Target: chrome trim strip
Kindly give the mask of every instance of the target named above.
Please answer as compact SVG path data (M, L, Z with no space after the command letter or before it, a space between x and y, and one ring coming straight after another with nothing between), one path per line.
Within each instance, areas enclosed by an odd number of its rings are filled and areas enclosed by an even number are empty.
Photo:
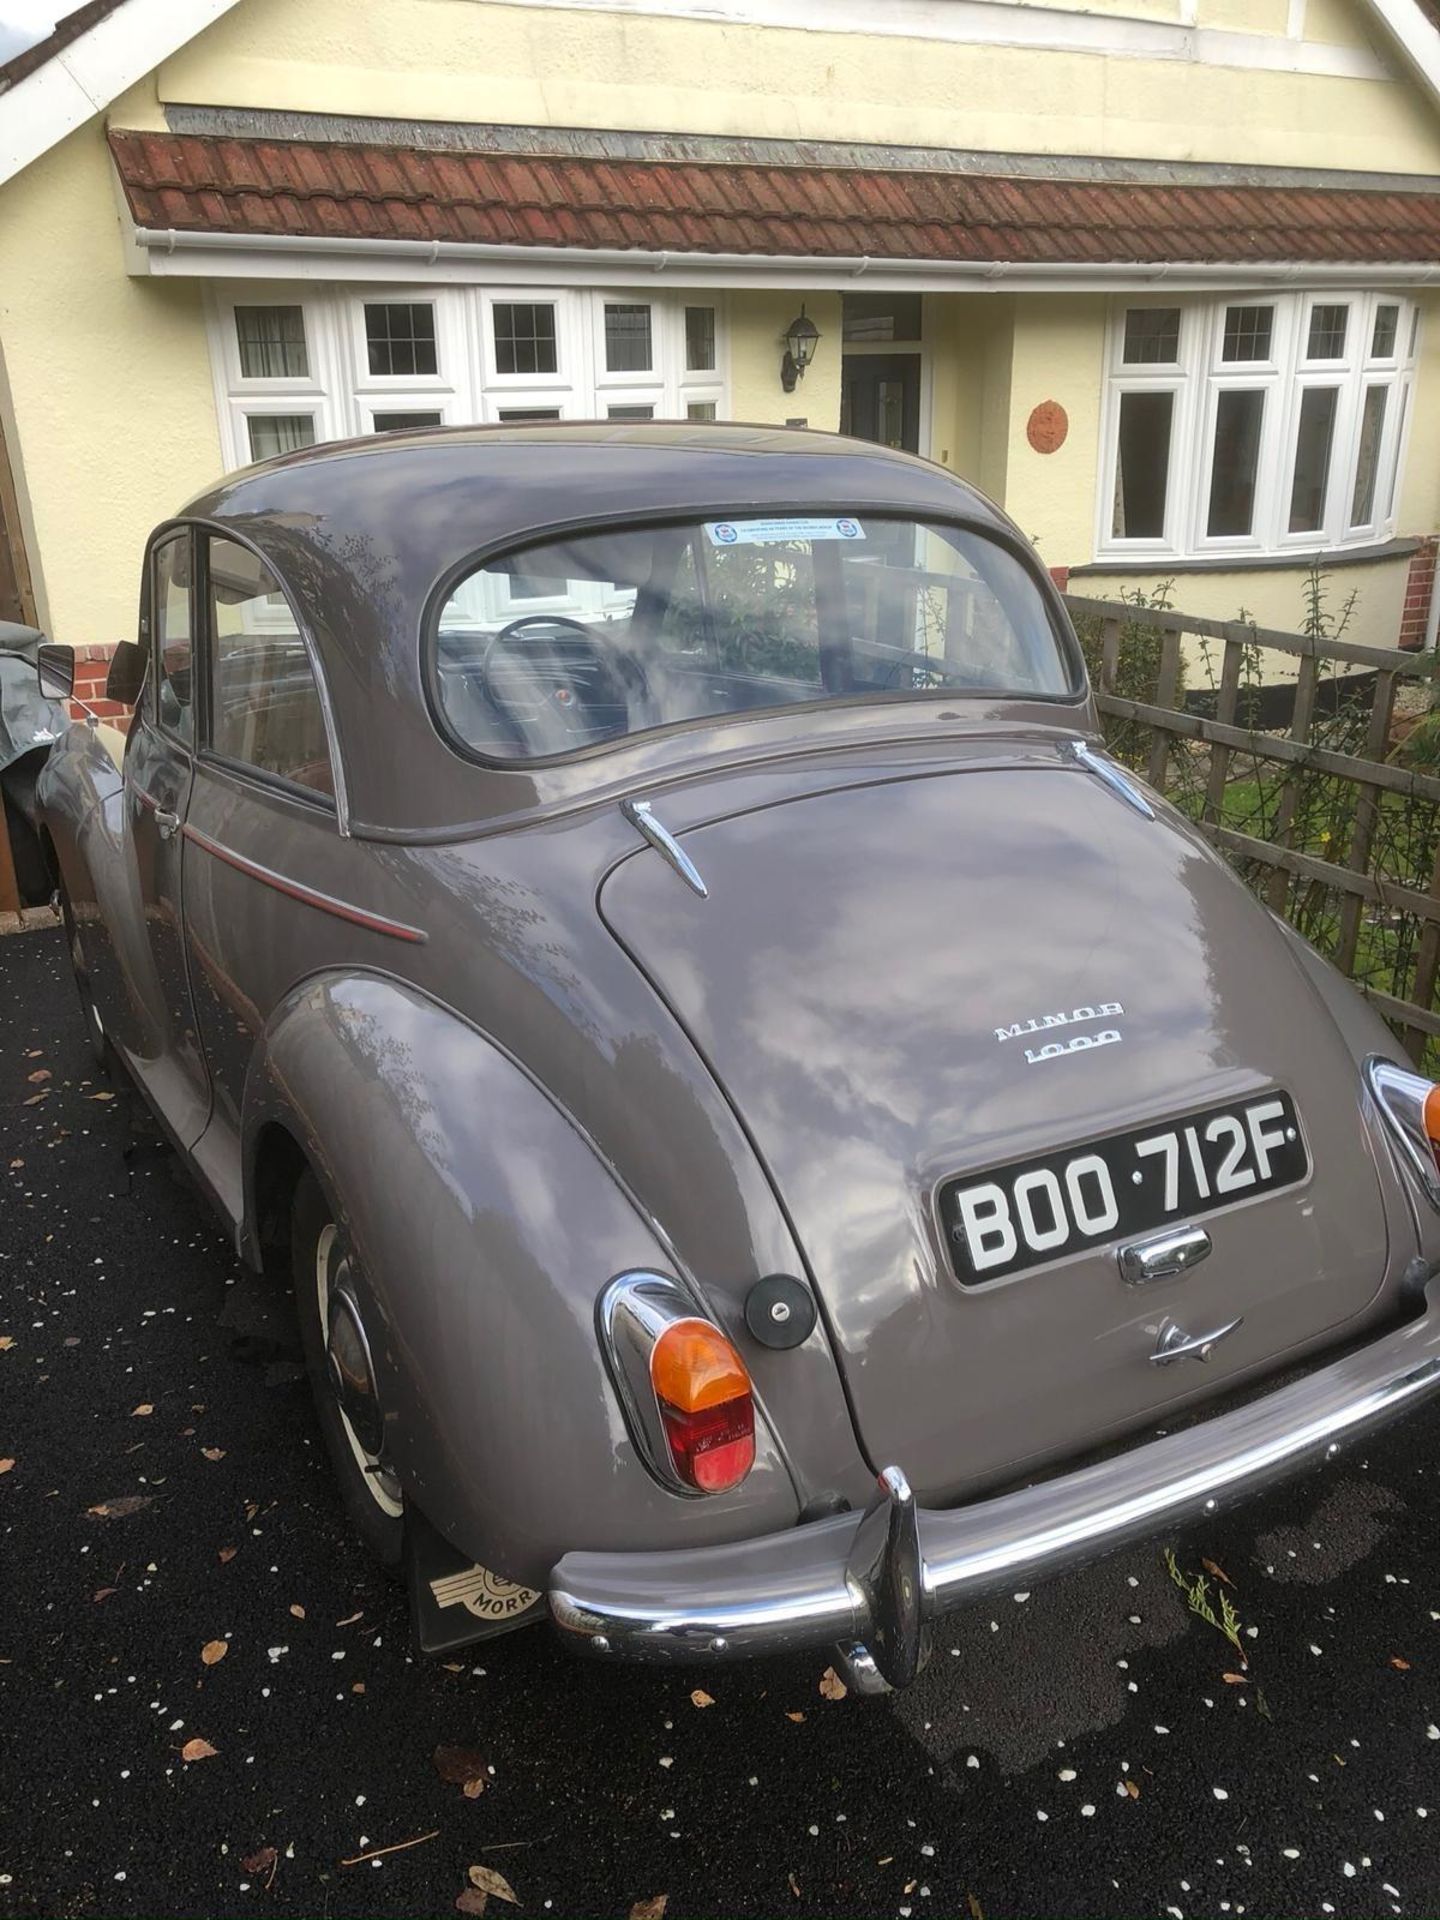
M1257 1400L1075 1472L952 1510L915 1510L920 1619L1060 1572L1216 1511L1224 1503L1259 1491L1440 1394L1440 1283L1431 1280L1424 1316ZM904 1678L913 1644L907 1615L897 1624L893 1598L914 1566L898 1474L866 1517L843 1513L777 1534L696 1549L623 1553L574 1552L563 1556L550 1575L549 1611L571 1649L589 1655L661 1662L767 1654L858 1641L866 1669ZM889 1646L898 1656L884 1673L877 1649ZM884 1550L874 1550L874 1534L885 1531Z
M1097 777L1122 799L1147 819L1154 820L1156 816L1153 808L1139 787L1128 774L1106 756L1098 752L1084 739L1075 739L1067 743L1065 751L1074 764Z
M671 833L655 815L649 801L627 799L621 802L622 813L658 851L701 899L708 897L708 889L698 869Z
M181 829L184 837L224 863L297 901L369 930L412 943L425 943L429 937L424 930L372 913L290 879L223 845L187 822Z
M1366 1083L1386 1124L1388 1136L1418 1180L1431 1205L1440 1208L1440 1170L1424 1124L1425 1101L1435 1083L1376 1054L1366 1059L1363 1069Z

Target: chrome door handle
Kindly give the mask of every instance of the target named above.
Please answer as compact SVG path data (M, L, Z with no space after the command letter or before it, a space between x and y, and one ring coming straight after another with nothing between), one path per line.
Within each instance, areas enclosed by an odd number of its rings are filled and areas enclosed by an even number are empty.
M1119 1248L1118 1261L1122 1278L1131 1285L1139 1285L1187 1271L1205 1259L1211 1251L1211 1239L1204 1228L1187 1227L1165 1233Z
M1193 1357L1203 1362L1208 1361L1212 1349L1218 1342L1243 1325L1242 1315L1204 1334L1191 1335L1177 1323L1168 1320L1161 1330L1151 1357L1152 1364L1163 1366L1185 1357Z
M158 807L153 814L158 834L163 839L168 839L174 836L179 829L180 823L178 813Z

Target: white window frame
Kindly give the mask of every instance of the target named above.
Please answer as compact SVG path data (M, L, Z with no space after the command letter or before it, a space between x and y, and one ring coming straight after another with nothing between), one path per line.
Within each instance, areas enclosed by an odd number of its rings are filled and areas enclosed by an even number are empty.
M1116 298L1108 330L1094 552L1097 560L1249 559L1376 545L1394 536L1413 403L1419 315L1414 302L1391 290L1319 290L1283 293L1241 290L1199 300L1162 291L1140 298ZM1116 537L1113 528L1122 395L1132 391L1169 391L1174 393L1164 526L1160 537ZM1250 388L1265 394L1252 523L1248 535L1208 533L1210 487L1220 394ZM1322 527L1293 533L1289 529L1302 395L1316 386L1338 388ZM1371 519L1361 527L1349 525L1365 393L1376 384L1389 388ZM1139 307L1180 308L1179 356L1173 363L1124 363L1125 313ZM1268 306L1275 310L1269 356L1264 362L1222 361L1226 310L1233 306ZM1318 304L1350 308L1343 356L1312 360L1306 359L1311 314ZM1377 309L1388 304L1400 308L1394 353L1376 358L1371 353Z
M439 411L444 425L490 422L513 410L558 410L561 420L606 419L609 405L652 405L656 420L685 420L690 401L710 401L724 420L730 383L727 302L720 291L550 285L501 286L278 283L256 281L214 283L206 295L212 367L223 462L229 470L250 464L247 416L253 413L313 413L317 442L372 433L376 412ZM433 375L371 375L362 310L369 303L402 304L431 303L436 317L437 372ZM299 305L302 310L310 371L308 377L249 378L240 371L235 305ZM493 309L498 302L556 306L557 373L500 375L495 368ZM653 369L610 374L603 365L603 307L610 302L645 304L651 308ZM685 306L709 305L716 311L716 368L691 371L685 369Z

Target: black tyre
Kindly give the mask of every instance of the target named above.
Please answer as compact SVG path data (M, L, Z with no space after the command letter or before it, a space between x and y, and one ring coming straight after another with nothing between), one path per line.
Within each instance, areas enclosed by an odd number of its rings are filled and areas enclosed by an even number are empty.
M335 1220L335 1212L315 1176L307 1170L297 1185L291 1215L292 1276L302 1343L320 1425L347 1512L367 1549L383 1565L396 1567L401 1557L404 1505L399 1482L381 1455L367 1450L344 1410L332 1382L327 1349L331 1299L354 1273L353 1256Z
M90 1048L95 1061L107 1074L112 1071L114 1059L108 1036L94 1000L88 969L68 893L62 880L58 889L61 912L68 952L76 984Z

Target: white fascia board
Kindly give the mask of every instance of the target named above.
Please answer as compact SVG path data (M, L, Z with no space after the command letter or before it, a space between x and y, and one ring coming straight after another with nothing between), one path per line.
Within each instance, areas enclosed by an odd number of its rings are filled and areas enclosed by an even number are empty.
M233 7L238 0L127 0L118 8L0 96L0 186L73 131L106 109L112 101Z
M1434 99L1440 100L1440 34L1415 0L1368 0L1372 11L1378 15L1406 56L1413 70L1423 82Z
M654 252L634 249L583 249L287 236L260 236L131 228L126 249L131 273L144 276L242 280L342 281L418 285L426 283L570 286L658 283L676 287L817 290L1051 292L1234 289L1296 286L1413 288L1440 283L1440 263L1219 263L1183 264L972 262Z

